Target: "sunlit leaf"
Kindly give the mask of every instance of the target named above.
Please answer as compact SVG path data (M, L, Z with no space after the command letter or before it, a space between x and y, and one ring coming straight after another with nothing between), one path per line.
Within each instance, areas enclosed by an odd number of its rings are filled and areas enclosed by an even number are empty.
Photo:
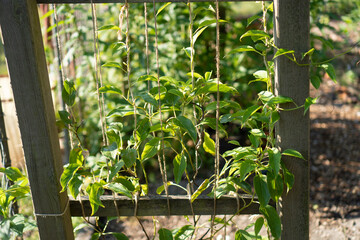
M192 194L191 198L191 202L192 202L205 190L206 190L209 184L209 179L205 179L195 192Z
M279 172L280 168L281 158L281 152L276 148L271 148L273 149L269 149L268 154L269 152L269 163L270 167L274 170L275 174L275 176L277 176Z
M109 30L121 30L118 26L114 25L105 25L103 26L99 28L98 27L98 31Z
M320 65L321 68L323 68L335 84L336 82L337 84L336 77L336 73L334 68L332 64L328 63Z
M171 2L168 2L166 3L162 6L160 7L156 14L157 17L167 6L171 4Z
M101 183L97 182L93 183L91 183L87 188L86 190L89 196L89 200L92 210L91 216L92 215L98 210L99 206L104 207L100 199L100 197L104 192L103 186Z
M297 151L293 149L287 149L283 151L282 154L283 155L290 156L303 159L305 160L305 159L300 152Z
M151 158L156 155L157 151L159 150L161 139L157 137L154 138L150 140L150 141L146 143L143 151L141 155L142 162L143 161L147 159Z
M104 86L100 88L99 87L99 92L102 93L107 93L118 94L122 95L122 91L118 88L115 87L111 85L107 85L105 86Z
M305 101L304 108L304 116L309 109L312 104L315 104L318 98L307 97Z
M254 187L261 207L265 207L268 203L270 199L270 195L267 184L265 176L261 175L256 175L254 178Z
M203 147L205 151L213 155L215 155L215 143L213 139L211 139L210 135L206 132L204 132L204 138Z
M278 57L283 55L294 54L295 51L291 50L283 49L278 49L275 54L273 58L274 59Z

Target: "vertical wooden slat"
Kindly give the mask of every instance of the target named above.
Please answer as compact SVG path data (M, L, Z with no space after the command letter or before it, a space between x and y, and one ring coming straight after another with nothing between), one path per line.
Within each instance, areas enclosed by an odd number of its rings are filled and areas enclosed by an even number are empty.
M60 175L62 171L61 156L53 106L41 32L36 0L0 0L0 21L8 67L18 116L26 163L35 213L42 214L61 214L67 206L68 198L66 193L59 193L61 189L59 182ZM41 239L74 239L70 213L68 207L64 215L43 217L37 216L37 222Z
M309 239L309 132L309 113L304 116L302 108L295 111L283 111L278 125L276 129L277 141L282 150L290 148L297 150L302 153L307 160L305 161L297 158L287 157L283 157L284 162L287 167L295 176L295 182L292 190L286 196L285 193L280 207L282 214L283 231L282 234L282 240L304 240ZM301 60L301 54L309 50L309 0L274 0L274 39L277 47L296 51L296 58ZM275 92L279 95L291 97L299 106L304 104L305 100L309 95L309 66L300 67L283 56L275 60ZM288 108L294 107L293 104L288 104L281 107Z

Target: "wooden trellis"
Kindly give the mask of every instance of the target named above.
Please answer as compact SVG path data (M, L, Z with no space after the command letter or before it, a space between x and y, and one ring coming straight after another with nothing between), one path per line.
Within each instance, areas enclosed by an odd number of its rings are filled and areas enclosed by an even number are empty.
M36 214L41 239L74 239L71 216L81 216L80 203L76 200L69 200L66 192L60 193L61 188L59 181L62 170L62 164L54 110L51 95L49 80L39 19L37 3L90 3L90 0L0 0L0 23L7 61L19 122L34 208ZM283 157L286 166L295 176L295 182L293 188L288 195L284 195L281 206L283 228L282 239L288 240L309 239L309 162L290 157ZM302 58L300 54L309 50L309 0L274 0L274 40L277 47L294 50L298 59ZM276 94L290 97L299 105L303 104L309 93L309 67L305 66L300 67L284 57L278 57L275 62L275 88ZM309 160L309 114L304 115L300 109L295 111L281 112L281 116L276 132L278 146L284 149L292 148L298 150L305 158ZM144 197L139 199L137 215L141 216L150 215L168 215L166 199L162 197L152 198ZM171 196L170 201L171 215L191 214L188 197ZM217 201L217 214L234 214L239 206L234 198L222 198ZM194 202L195 214L212 214L212 199L200 198ZM119 196L116 200L121 214L125 216L130 216L134 214L134 203ZM106 208L98 211L95 215L102 216L108 216L116 214L113 198L109 199L103 198L103 202ZM258 206L254 204L241 213L248 214L257 213ZM94 3L106 3L125 2L121 0L93 0ZM84 199L85 214L90 214L89 203ZM129 0L128 3L151 2L153 0ZM201 2L207 0L191 0ZM171 2L178 2L183 0L175 0ZM245 201L250 200L244 196Z

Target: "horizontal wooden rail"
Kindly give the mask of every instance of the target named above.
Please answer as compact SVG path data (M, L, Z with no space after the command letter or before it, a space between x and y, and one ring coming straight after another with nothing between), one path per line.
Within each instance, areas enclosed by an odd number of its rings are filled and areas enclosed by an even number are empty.
M116 207L114 201L116 201L120 216L134 216L135 208L135 201L123 196L117 196L114 200L113 196L101 196L101 200L105 208L100 207L94 216L117 216ZM169 215L167 201L167 196L155 196L139 197L137 205L137 216L164 216ZM224 196L217 200L216 214L236 214L245 204L248 205L251 201L251 195L242 195L237 199L236 197L228 196ZM182 195L169 195L170 215L192 215L192 210L188 196ZM193 210L195 215L213 215L214 199L206 196L199 196L192 204ZM72 216L91 216L91 209L89 199L86 197L82 197L81 202L78 200L70 199L70 211ZM253 202L252 204L242 210L239 214L258 214L259 205L257 202ZM82 202L83 208L81 205Z
M65 4L63 3L72 4L78 3L82 4L91 3L91 1L92 0L37 0L37 3L46 4L52 3ZM93 0L92 2L95 3L123 3L126 1L124 0ZM219 2L243 2L241 1L251 2L260 1L258 0L219 0ZM153 3L153 0L128 0L128 3L145 3L143 2ZM157 3L162 2L187 2L187 0L155 0ZM215 2L215 0L190 0L190 2ZM259 0L262 1L273 1L271 0Z

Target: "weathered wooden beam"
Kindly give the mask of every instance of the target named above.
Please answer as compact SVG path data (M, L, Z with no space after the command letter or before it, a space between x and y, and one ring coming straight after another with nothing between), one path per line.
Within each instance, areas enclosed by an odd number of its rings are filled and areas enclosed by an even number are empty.
M41 239L74 239L70 213L67 207L68 197L65 192L60 194L61 187L59 181L60 176L62 172L61 155L54 111L41 31L36 1L32 0L0 0L0 23L4 44L5 53L18 116L27 170L29 178L34 209Z
M284 194L280 208L282 213L283 230L282 235L282 240L304 240L309 239L309 139L309 114L304 115L304 109L300 109L293 111L282 111L280 114L280 120L276 129L277 142L279 147L284 150L290 148L298 150L307 160L290 157L284 157L282 158L287 168L295 175L295 182L293 187L289 194ZM301 54L306 52L310 49L309 38L309 0L274 0L274 39L277 47L296 51L295 55L298 60L301 60ZM281 56L275 60L275 86L276 94L291 97L299 107L304 104L305 100L309 95L309 66L299 66L285 57ZM284 108L293 108L295 104L288 104L281 106ZM308 59L306 59L301 63L308 63Z
M81 3L79 4L91 3L91 1L92 0L37 0L37 3L47 4L52 3L64 4L65 3L70 4ZM125 3L125 0L93 0L92 2L95 3ZM153 0L128 0L128 3L145 3L143 2L153 3ZM249 2L254 2L259 0L219 0L219 2L240 2L244 1ZM157 3L164 2L187 2L187 0L156 0ZM190 0L190 2L213 2L216 0ZM271 0L260 0L263 1L273 1Z
M117 216L116 204L118 208L120 216L134 216L136 206L135 201L123 196L117 196L114 200L113 196L101 196L101 200L105 208L100 207L94 216ZM147 196L145 197L139 197L137 205L137 216L165 216L169 214L166 196ZM236 199L236 197L224 196L217 200L216 214L234 214L238 213L239 209L251 202L251 196L247 195L243 195ZM170 211L170 215L192 215L192 211L190 202L188 196L176 195L169 195ZM193 210L195 215L213 215L214 199L206 196L199 196L192 204ZM87 197L82 197L82 201L70 199L70 210L72 216L91 216L91 210L90 203ZM251 205L243 209L239 214L259 214L259 204L254 201Z

